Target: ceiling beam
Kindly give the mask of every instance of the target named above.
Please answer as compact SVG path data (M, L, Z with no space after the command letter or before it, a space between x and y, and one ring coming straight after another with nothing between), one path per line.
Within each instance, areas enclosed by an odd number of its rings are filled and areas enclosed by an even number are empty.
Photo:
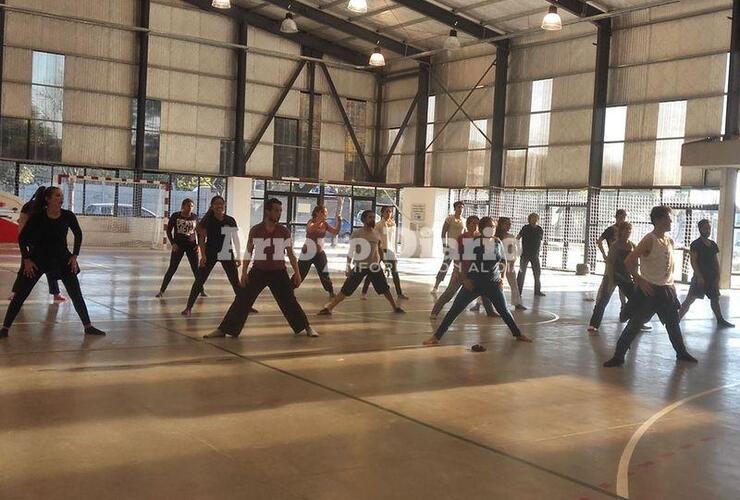
M280 32L280 22L240 7L234 6L228 10L217 9L211 6L211 0L184 0L185 2L202 10L227 16L239 22L245 22L252 26L290 40L336 58L340 60L356 66L366 66L368 56L360 53L318 36L300 31L294 34L287 34Z
M356 38L361 39L401 55L406 56L420 54L423 50L389 37L378 32L358 25L320 9L292 0L267 0L269 3L301 16L329 27L343 32Z
M589 4L582 0L546 0L551 4L556 6L580 18L596 16L606 12ZM603 20L596 20L593 24L598 25L603 24Z
M481 40L498 37L504 35L504 33L484 26L481 24L468 18L461 16L452 11L423 0L392 0L396 3L436 21L469 34Z

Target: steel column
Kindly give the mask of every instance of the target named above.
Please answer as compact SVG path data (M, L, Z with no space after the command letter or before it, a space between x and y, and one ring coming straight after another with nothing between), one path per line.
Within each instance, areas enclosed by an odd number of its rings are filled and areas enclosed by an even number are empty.
M313 156L314 117L315 111L315 61L309 61L307 66L308 72L309 98L309 102L307 132L307 143L304 152L304 173L306 177L313 177L307 174L312 171L311 170L313 164L312 160ZM318 172L317 172L315 177L319 177Z
M597 36L594 91L593 96L591 141L589 169L589 186L594 187L600 187L602 183L605 126L608 91L611 32L611 20L607 19L605 23L600 24L597 29Z
M425 172L427 129L429 91L430 81L430 65L422 63L419 67L418 82L418 89L416 111L416 129L415 152L413 178L413 185L418 186L425 186Z
M139 45L138 71L137 106L137 119L135 129L136 140L135 147L134 170L139 173L144 170L146 111L148 64L149 35L147 31L141 31L138 33ZM150 0L139 0L139 27L149 30Z
M246 103L246 75L247 55L246 51L239 49L236 54L237 58L237 71L235 109L235 125L234 134L235 142L232 175L237 176L246 176L246 163L243 161L245 144L244 138ZM248 42L248 24L243 21L238 24L238 29L237 44L246 46Z
M504 146L506 109L508 80L508 64L510 52L509 43L499 45L497 49L493 111L492 120L492 146L490 158L489 181L489 185L496 187L503 187Z
M381 136L383 99L383 89L384 83L382 75L377 74L375 79L376 89L376 97L374 128L373 165L373 181L380 182L384 182L384 177L381 173L380 167L381 147Z

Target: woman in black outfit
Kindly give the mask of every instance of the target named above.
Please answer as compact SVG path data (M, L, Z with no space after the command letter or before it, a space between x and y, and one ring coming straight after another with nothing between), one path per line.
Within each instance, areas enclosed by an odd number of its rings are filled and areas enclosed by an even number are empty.
M193 213L194 201L186 197L181 204L181 211L173 213L169 220L167 227L167 237L171 245L172 249L169 266L166 272L161 286L159 292L155 297L162 298L171 280L178 268L183 256L186 254L194 277L197 279L198 275L198 247L196 239L196 228L198 221L197 216ZM200 291L201 296L207 296L203 290Z
M46 274L51 279L61 279L83 324L85 335L104 335L106 333L94 327L91 323L77 277L79 270L77 262L82 240L82 233L76 217L72 212L61 208L63 201L63 192L57 187L45 188L43 195L38 197L32 210L33 215L29 219L19 238L19 245L23 259L23 271L19 275L18 285L14 296L8 308L3 325L0 331L0 338L8 336L9 329L23 304L42 274ZM73 253L67 248L67 235L69 230L73 231L74 239Z
M36 191L29 201L24 204L21 209L19 218L17 223L19 236L32 213L32 209L36 199L43 197L43 194L46 188L41 185ZM52 295L55 302L65 302L67 298L62 295L58 284L58 280L52 279L47 274L47 281L50 295ZM8 300L12 300L16 292L19 281L19 277L13 285L11 294L8 298ZM23 262L21 261L20 267L18 275L21 276L23 269Z
M241 288L237 269L241 262L235 256L230 247L224 247L226 240L226 234L230 234L230 241L234 242L236 255L241 254L238 247L239 241L236 233L237 227L236 221L225 213L225 199L217 194L211 200L209 209L197 225L198 243L201 254L198 273L190 293L186 307L181 314L190 317L192 308L197 298L216 263L220 262L235 293ZM253 310L249 312L257 312Z

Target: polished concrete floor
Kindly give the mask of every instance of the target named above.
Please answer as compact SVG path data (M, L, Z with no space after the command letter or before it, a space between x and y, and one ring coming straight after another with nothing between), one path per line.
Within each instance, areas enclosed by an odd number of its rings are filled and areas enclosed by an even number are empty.
M313 499L595 499L628 497L638 499L735 499L740 487L740 330L715 331L708 303L698 301L683 325L691 352L701 361L695 366L677 363L665 332L658 323L636 342L623 369L604 369L600 364L610 356L619 331L615 296L599 336L584 331L592 305L593 279L548 272L545 278L546 297L534 301L530 287L524 293L529 310L514 315L534 344L514 343L501 321L466 311L438 347L420 347L435 327L429 319L433 262L408 263L406 315L391 315L383 298L349 299L329 318L314 316L326 300L314 273L297 293L321 338L294 337L268 292L264 292L240 339L202 340L221 318L233 296L220 268L205 287L212 296L198 301L192 319L179 316L192 280L184 261L164 300L154 299L168 256L153 252L84 249L81 280L93 321L109 333L105 338L85 338L71 304L51 305L42 281L27 302L8 338L0 343L0 499L164 498ZM7 296L19 260L15 250L0 249L0 295ZM737 294L723 299L728 315L738 320L740 305ZM486 353L471 352L474 342L486 345Z

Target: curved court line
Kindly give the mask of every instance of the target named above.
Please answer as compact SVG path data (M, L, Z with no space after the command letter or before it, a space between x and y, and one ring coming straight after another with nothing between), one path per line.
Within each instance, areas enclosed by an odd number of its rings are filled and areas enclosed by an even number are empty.
M620 458L617 475L617 487L616 492L620 497L629 498L629 484L628 469L634 451L639 441L651 426L661 418L675 409L691 401L724 389L740 386L740 382L726 385L705 391L691 396L676 402L664 408L652 416L639 427L631 437Z
M436 329L436 320L418 321L397 319L393 319L393 317L389 317L388 321L395 323L414 324L416 325L433 326L433 330ZM557 321L561 318L557 314L547 311L542 311L543 314L548 314L553 317L550 319L528 323L517 323L518 326L523 326L542 325L552 323ZM369 316L383 314L382 312L355 312L333 311L333 315L341 315L358 317L363 319L365 315ZM466 324L465 327L470 326L475 326L477 325ZM386 314L393 314L391 311ZM506 326L504 325L494 325L497 326ZM452 326L450 329L453 330ZM419 310L420 312L424 310Z

